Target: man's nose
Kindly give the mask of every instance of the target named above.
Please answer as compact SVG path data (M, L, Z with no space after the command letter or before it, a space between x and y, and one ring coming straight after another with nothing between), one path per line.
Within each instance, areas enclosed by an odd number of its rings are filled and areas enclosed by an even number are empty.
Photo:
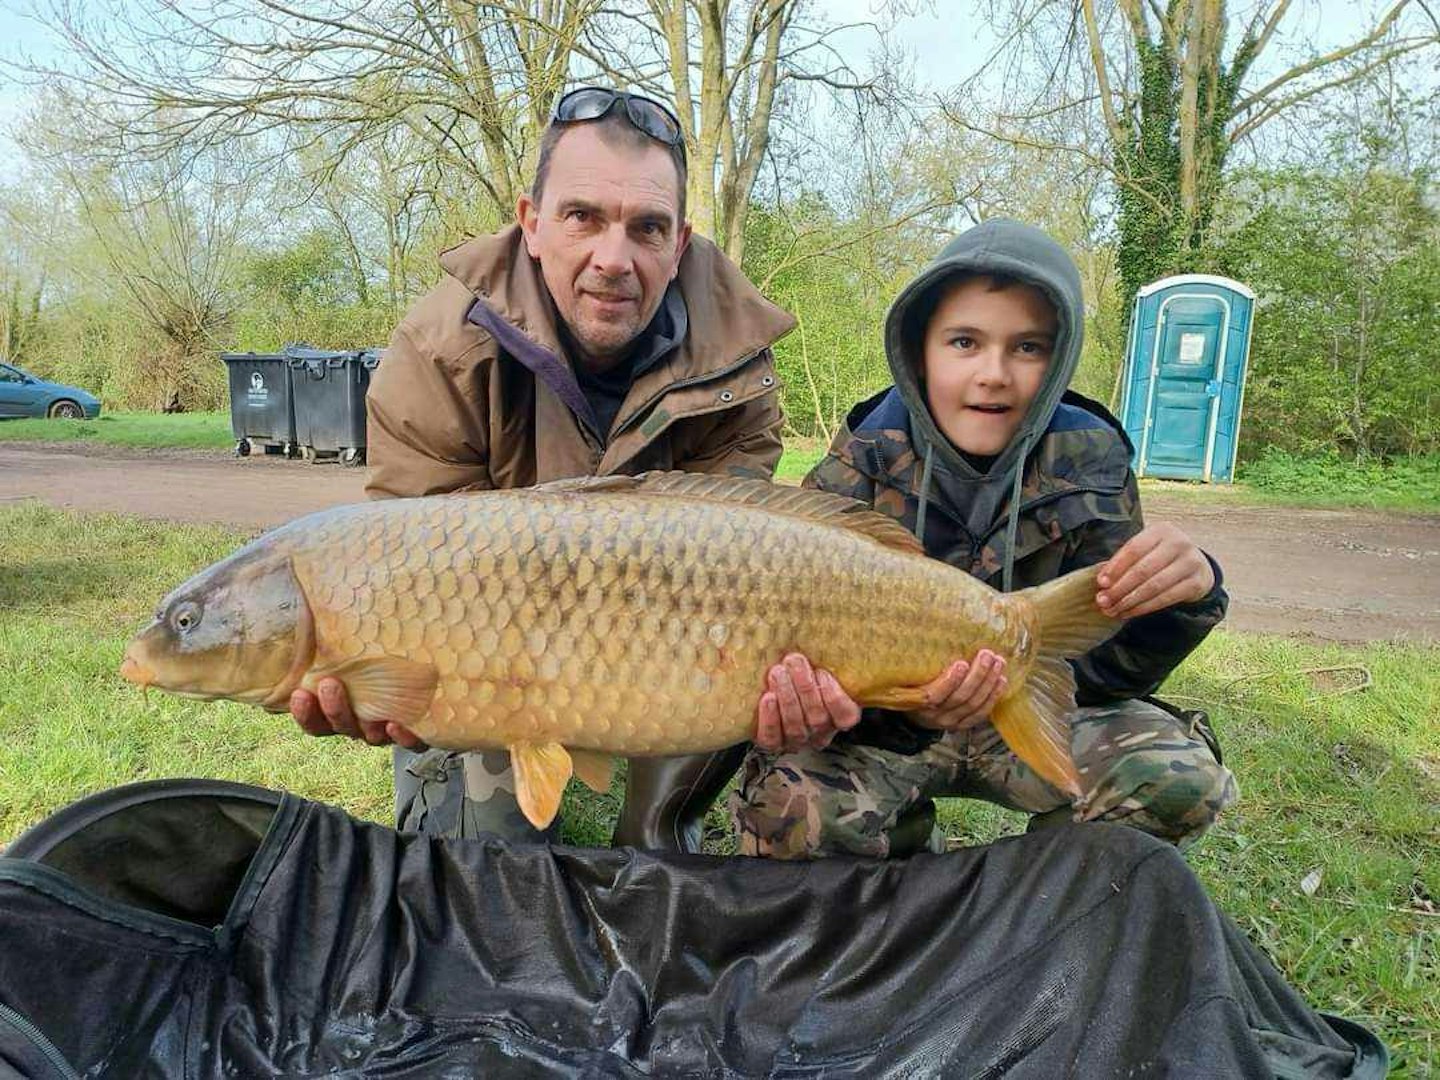
M633 245L623 224L617 223L605 229L596 239L591 256L591 263L597 271L608 278L624 277L633 272Z

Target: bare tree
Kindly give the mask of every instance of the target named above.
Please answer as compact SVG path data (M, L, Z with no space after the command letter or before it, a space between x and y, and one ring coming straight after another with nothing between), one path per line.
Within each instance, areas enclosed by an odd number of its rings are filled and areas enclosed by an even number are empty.
M883 92L880 80L859 76L831 45L835 35L849 26L830 26L806 16L810 5L803 0L645 0L644 5L613 6L587 26L584 60L617 82L626 82L674 101L690 153L689 212L696 229L711 238L737 262L744 258L745 220L782 113L788 109L803 116L809 102L801 87L843 96L875 97Z
M577 40L601 0L517 0L483 4L467 0L415 0L394 4L357 4L342 0L216 0L201 12L179 0L161 0L151 5L100 8L64 0L42 0L41 18L65 42L71 59L62 66L29 64L23 70L111 106L116 123L107 134L112 160L166 154L173 148L224 145L238 137L277 132L287 153L301 146L322 147L321 174L335 174L400 129L412 136L405 145L459 177L497 221L512 214L554 99L567 81Z
M474 227L491 227L508 218L533 169L535 152L556 98L576 75L597 74L613 84L644 89L674 100L692 160L689 200L696 226L737 259L743 252L745 217L788 87L809 86L844 94L873 94L876 83L857 77L830 44L837 29L804 21L805 0L423 0L369 6L345 0L217 0L201 13L179 0L138 7L81 7L73 0L39 0L42 20L63 39L71 58L64 65L25 65L32 77L63 81L76 95L106 101L122 122L108 135L113 159L206 145L269 132L287 154L300 146L324 149L312 158L322 181L350 167L357 155L381 156L399 170L432 162L457 179L487 211Z
M1129 293L1161 274L1199 267L1230 150L1278 118L1290 115L1330 91L1440 43L1440 27L1424 0L1394 0L1352 41L1331 49L1304 48L1302 59L1265 78L1261 61L1304 7L1289 0L1262 0L1245 17L1231 12L1225 0L1011 0L986 4L986 10L1003 26L1004 100L1023 104L1003 111L992 125L978 125L962 109L950 108L951 120L1017 145L1067 154L1083 166L1105 169L1116 185L1122 278ZM1097 138L1090 118L1101 125Z
M258 231L257 191L260 173L236 154L186 154L177 147L165 156L119 164L92 158L87 123L97 119L99 108L82 117L52 103L33 114L20 141L46 186L64 200L45 216L10 217L11 226L28 232L28 247L42 250L58 215L78 222L89 243L83 248L56 255L68 258L67 275L128 299L130 310L163 344L157 353L128 373L135 384L134 397L161 405L175 392L192 401L213 381L214 353L232 310L234 278L243 252L243 240Z

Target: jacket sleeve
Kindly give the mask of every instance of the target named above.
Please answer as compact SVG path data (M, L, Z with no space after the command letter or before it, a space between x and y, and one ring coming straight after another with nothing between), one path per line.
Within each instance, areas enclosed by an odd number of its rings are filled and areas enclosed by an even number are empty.
M371 469L366 491L371 498L414 497L469 488L483 489L493 487L488 468L488 398L484 367L455 363L436 356L423 345L423 335L403 321L393 333L382 363L376 368L367 397L367 461Z
M722 413L719 420L706 434L703 441L685 457L674 462L674 467L680 470L767 480L772 479L783 450L781 435L783 420L777 387L772 377L772 390ZM755 358L773 375L773 358L768 349Z
M1149 695L1154 692L1224 617L1228 603L1219 565L1206 553L1214 571L1215 583L1208 595L1194 602L1180 604L1128 621L1117 634L1083 656L1071 661L1077 684L1077 704L1092 705ZM1130 520L1091 523L1078 532L1076 545L1068 552L1063 570L1067 572L1106 561L1143 527L1136 480L1132 472L1126 479L1126 498L1131 508Z
M802 486L856 499L874 506L875 482L851 464L845 452L837 444L829 448L824 456L811 470L802 481Z

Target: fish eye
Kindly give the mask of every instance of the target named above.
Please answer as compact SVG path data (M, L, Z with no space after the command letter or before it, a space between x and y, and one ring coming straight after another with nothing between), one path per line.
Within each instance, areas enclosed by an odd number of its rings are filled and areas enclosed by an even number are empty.
M172 629L179 633L186 633L199 623L201 618L201 609L199 605L191 601L185 601L175 606L170 613L169 620Z

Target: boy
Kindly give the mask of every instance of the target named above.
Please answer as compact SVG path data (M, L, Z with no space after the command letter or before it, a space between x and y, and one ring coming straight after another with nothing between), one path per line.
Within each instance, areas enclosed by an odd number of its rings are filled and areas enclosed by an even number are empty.
M1143 526L1126 437L1105 408L1066 389L1080 358L1083 322L1082 283L1070 257L1042 231L1015 222L995 219L960 235L897 297L886 320L886 352L896 385L855 407L807 485L860 499L909 526L930 554L1006 591L1033 586L1080 567L1104 562L1097 602L1106 613L1130 620L1115 637L1074 662L1079 710L1072 718L1072 750L1086 790L1079 804L1085 820L1122 821L1178 844L1191 842L1237 794L1204 722L1146 699L1223 616L1227 602L1217 565L1172 525ZM842 853L888 857L944 848L931 799L944 794L977 797L1037 815L1031 826L1078 818L1069 798L1017 760L986 720L1005 683L1003 660L983 649L970 663L958 659L928 687L931 708L909 714L856 709L831 678L793 655L761 699L757 740L732 801L744 853L790 858Z

